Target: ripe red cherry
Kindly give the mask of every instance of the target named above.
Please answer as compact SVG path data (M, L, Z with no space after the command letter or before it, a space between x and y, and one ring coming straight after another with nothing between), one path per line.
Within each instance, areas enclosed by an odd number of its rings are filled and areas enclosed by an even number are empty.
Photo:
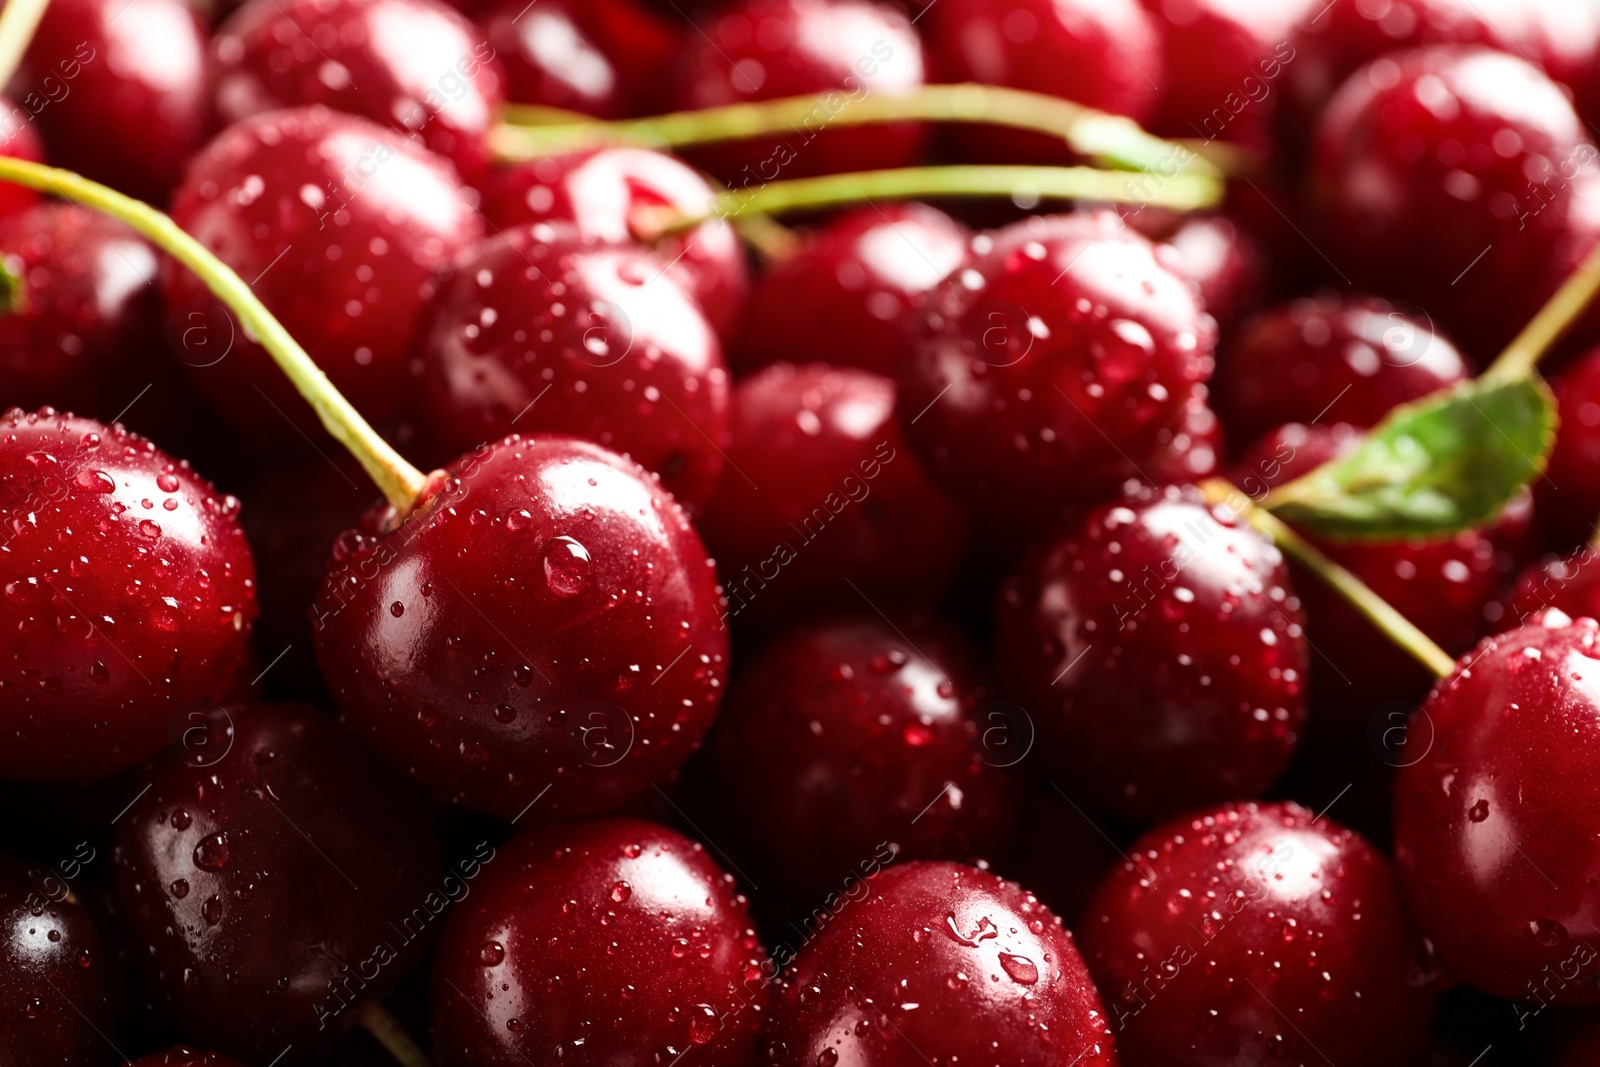
M127 989L117 961L117 949L111 925L90 893L48 868L0 856L0 992L0 1046L5 1049L6 1062L21 1067L43 1067L53 1064L109 1065L119 1061L114 1042L125 1041Z
M1413 1064L1425 1045L1434 996L1423 962L1414 951L1389 864L1365 839L1294 804L1233 803L1159 826L1140 839L1087 906L1079 932L1085 959L1104 993L1118 1050L1129 1067L1239 1063L1353 1063L1391 1065Z
M837 884L881 848L901 858L969 859L1001 857L1010 847L1019 817L1020 783L1005 768L1024 757L1023 716L997 712L978 673L977 656L952 629L925 619L893 624L873 614L801 627L774 640L746 668L730 692L711 744L711 772L725 803L768 871L809 906L822 894L811 890ZM742 802L752 795L768 798L757 808Z
M33 110L51 162L151 202L162 203L181 176L185 164L203 142L210 125L206 26L194 8L183 0L144 0L134 5L122 0L63 0L47 8L13 84L14 97Z
M1287 422L1311 423L1324 419L1364 428L1376 424L1395 405L1419 398L1470 376L1464 359L1449 341L1433 331L1428 323L1379 299L1327 293L1270 309L1243 327L1220 351L1213 387L1214 403L1232 440L1245 446Z
M459 261L435 301L414 368L421 431L438 446L434 458L446 459L513 432L569 434L626 454L656 474L677 499L691 508L704 504L715 490L728 440L729 377L715 333L693 298L663 273L651 251L626 245L599 245L558 235L548 226L524 226L489 239Z
M1553 608L1573 618L1600 618L1600 555L1593 547L1585 546L1571 555L1551 558L1531 565L1523 570L1508 596L1506 610L1494 629L1501 631L1513 629L1528 623L1540 612Z
M1559 425L1545 476L1534 482L1537 521L1545 544L1560 551L1589 540L1595 533L1596 522L1600 517L1600 349L1591 350L1555 374L1549 381L1559 404Z
M847 1064L904 1067L929 1063L1002 1063L1019 1067L1043 1067L1047 1064L1114 1065L1117 1058L1100 999L1068 930L1029 892L988 872L952 863L916 862L883 868L836 903L825 926L802 948L785 974L767 1033L765 1063L777 1067Z
M512 436L460 458L398 529L383 532L393 514L375 510L359 530L340 536L314 614L319 663L342 711L380 753L421 781L438 799L512 819L531 810L533 819L569 818L615 810L674 771L697 746L720 704L728 642L713 565L680 507L636 464L593 444L566 438Z
M1245 312L1254 308L1265 296L1267 265L1265 252L1231 220L1222 216L1200 216L1187 219L1163 242L1176 254L1176 270L1198 287L1203 305L1224 331Z
M734 187L820 174L899 167L914 161L923 140L921 128L907 123L835 130L827 128L852 101L876 94L902 94L924 84L923 48L909 19L897 9L869 0L742 0L714 18L690 40L674 96L675 109L690 110L799 95L829 94L816 112L789 135L706 147L688 153L693 160Z
M237 518L238 500L221 497L185 463L173 460L149 442L120 428L44 409L29 415L17 408L4 413L0 451L0 537L0 627L9 635L4 669L0 673L0 776L33 780L82 779L103 775L146 758L166 743L169 721L191 702L212 697L225 685L242 655L256 611L253 564Z
M0 120L0 154L33 162L44 162L44 149L37 131L27 116L48 103L48 99L36 93L22 95L17 101L0 95L0 114L7 117ZM12 183L0 183L0 218L6 218L17 213L37 200L38 194L31 189Z
M1211 373L1214 323L1201 307L1193 286L1177 274L1170 254L1124 226L1108 211L1029 218L976 243L977 257L935 301L932 328L901 373L900 418L909 443L933 479L957 494L976 512L1017 517L1024 526L1052 516L1059 505L1103 500L1169 444L1190 400Z
M1600 786L1592 770L1600 751L1600 712L1593 681L1600 672L1599 623L1549 612L1523 627L1487 640L1433 691L1412 723L1413 734L1426 722L1434 740L1426 757L1400 770L1395 789L1395 850L1402 888L1411 913L1451 975L1495 996L1569 1004L1600 1004L1600 990L1589 980L1596 963L1594 916L1600 912L1600 854L1590 828L1600 813Z
M502 230L530 222L569 223L583 236L607 243L629 244L647 233L648 215L665 207L688 213L704 210L713 193L705 179L678 159L652 150L621 147L523 163L498 171L485 185L483 210L493 226ZM711 219L682 234L657 241L653 246L662 264L661 270L694 295L719 333L727 334L736 321L749 286L743 248L736 233L724 219Z
M1259 795L1287 765L1304 721L1307 660L1302 614L1280 552L1252 529L1204 503L1196 490L1144 490L1090 512L1077 532L1046 544L1007 583L1000 596L996 640L999 677L1033 717L1040 732L1039 755L1096 806L1145 821L1227 797Z
M730 362L742 373L781 361L805 363L824 355L831 363L894 375L912 351L911 321L933 291L966 260L967 229L943 212L918 202L864 207L840 215L809 236L798 252L773 264L758 280L746 303L739 331L730 345Z
M482 224L448 162L366 120L316 107L268 113L232 125L195 157L171 205L173 219L238 273L326 372L332 382L370 421L396 416L403 398L406 367L437 272L478 238ZM316 434L317 420L260 346L242 334L230 314L195 275L171 262L164 276L169 334L196 381L228 419L266 440L300 443L302 434Z
M250 0L221 26L212 44L215 67L212 95L219 120L225 125L274 109L319 104L388 125L453 161L469 180L481 175L489 163L487 135L505 98L505 80L493 47L470 21L444 3L426 0Z
M307 708L258 704L218 707L197 714L177 747L154 764L149 788L118 821L113 867L118 915L145 970L151 995L187 1037L254 1062L270 1062L292 1044L295 1062L307 1062L355 1023L362 1007L380 999L417 963L438 928L448 886L430 813L422 799L321 712Z
M895 416L895 386L891 380L868 372L815 363L800 367L778 363L739 383L734 390L728 466L700 525L722 572L730 600L729 619L760 628L835 606L861 609L863 598L882 607L932 604L957 568L967 529L960 509L928 482L904 443Z
M202 1052L179 1044L161 1053L154 1053L130 1062L126 1067L247 1067L239 1061L216 1053Z
M650 822L616 819L535 830L518 836L492 854L468 899L452 909L441 938L433 973L432 1009L436 1061L443 1067L471 1064L519 1066L530 1062L629 1067L682 1061L709 1067L742 1067L750 1063L768 1000L769 970L743 898L697 842Z

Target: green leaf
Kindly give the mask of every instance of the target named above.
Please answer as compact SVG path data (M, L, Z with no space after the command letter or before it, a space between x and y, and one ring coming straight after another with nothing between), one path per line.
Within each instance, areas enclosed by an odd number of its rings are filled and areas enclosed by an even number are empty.
M1406 537L1444 536L1491 522L1527 483L1542 472L1554 438L1556 406L1547 386L1535 375L1509 380L1476 380L1395 409L1350 453L1271 493L1264 503L1274 514L1313 533L1345 539L1384 540Z

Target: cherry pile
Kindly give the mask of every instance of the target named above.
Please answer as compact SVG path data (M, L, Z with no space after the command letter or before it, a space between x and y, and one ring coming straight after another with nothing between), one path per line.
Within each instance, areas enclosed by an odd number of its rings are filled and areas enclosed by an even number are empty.
M1567 0L297 0L9 0L0 19L0 797L0 1065L751 1067L1271 1067L1600 1064L1600 300L1600 8Z

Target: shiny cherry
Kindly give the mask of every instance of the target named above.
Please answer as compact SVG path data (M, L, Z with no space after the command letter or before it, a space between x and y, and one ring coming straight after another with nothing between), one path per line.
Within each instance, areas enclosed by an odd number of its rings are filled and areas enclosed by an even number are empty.
M1588 541L1595 533L1597 519L1600 519L1600 349L1593 349L1556 372L1549 381L1559 405L1559 421L1555 441L1544 476L1533 483L1537 519L1543 541L1558 552Z
M85 779L129 766L160 749L187 704L214 696L227 682L244 650L255 613L254 567L237 516L238 500L220 496L184 462L174 460L144 439L115 426L42 409L32 415L15 408L0 417L0 503L5 550L0 557L0 625L9 635L4 670L0 674L0 776L27 779Z
M493 46L471 22L447 4L430 0L249 0L221 26L211 45L214 62L213 100L220 123L227 124L274 109L321 105L387 125L452 161L470 180L482 174L489 162L487 135L505 98L505 80Z
M692 297L662 271L652 252L635 246L597 244L556 234L550 226L522 226L491 238L460 259L435 300L413 367L421 432L435 443L437 459L445 459L512 432L568 434L626 454L660 476L665 487L688 508L705 504L716 487L728 438L730 380L716 334Z
M1229 514L1206 505L1195 489L1142 490L1090 512L1077 531L1045 544L1007 583L1000 595L996 639L999 678L1039 726L1039 756L1077 792L1101 808L1146 821L1227 797L1258 795L1266 789L1286 766L1305 720L1307 655L1303 619L1282 555L1271 543Z
M739 330L730 345L730 362L743 374L780 361L803 363L823 357L835 365L859 367L882 374L895 375L912 350L912 324L931 293L965 262L968 233L962 225L935 208L915 202L864 207L841 214L807 237L797 252L772 264L758 279L745 306Z
M198 12L184 0L63 0L48 6L13 82L13 96L33 110L51 162L156 204L162 204L211 128L207 63L208 31Z
M154 1053L129 1062L125 1067L248 1067L239 1061L221 1054L199 1051L180 1044L160 1053Z
M172 750L150 769L150 786L118 821L113 866L117 911L159 1007L194 1041L258 1062L270 1062L293 1046L284 1062L309 1062L358 1020L361 1008L380 999L416 964L439 927L449 890L430 813L420 796L343 731L333 718L310 708L253 704L198 710Z
M44 148L32 119L35 112L49 103L48 98L36 93L28 93L16 100L0 95L0 143L0 154L33 162L44 162ZM0 219L14 215L37 200L38 194L33 190L17 184L0 182Z
M1600 956L1595 944L1594 916L1600 913L1600 849L1590 828L1600 813L1600 785L1592 771L1600 752L1600 706L1593 683L1600 669L1600 623L1550 612L1480 645L1434 690L1410 724L1414 734L1426 726L1433 742L1425 757L1399 771L1395 792L1395 850L1402 888L1412 914L1451 975L1495 996L1568 1005L1600 1003L1600 990L1591 979Z
M367 419L382 421L400 412L407 366L427 301L435 291L435 273L478 239L482 224L448 162L371 122L318 107L266 113L228 127L195 158L172 202L174 220L237 272ZM169 336L198 384L230 421L269 441L301 443L303 434L318 434L316 418L261 347L243 334L228 311L193 273L170 261L164 275Z
M341 535L313 613L319 663L342 711L380 753L421 781L437 798L510 819L531 811L530 819L568 818L612 811L671 775L698 745L720 704L728 641L713 564L682 510L640 466L597 445L557 436L511 437L459 458L405 520L375 510L360 529Z
M1175 268L1198 287L1203 305L1218 323L1223 332L1244 314L1260 303L1265 294L1268 265L1265 251L1231 220L1223 216L1197 216L1184 221L1163 240L1176 256Z
M434 966L432 1004L436 1062L442 1067L544 1063L641 1067L674 1062L705 1067L745 1067L750 1061L769 998L770 973L743 898L699 843L658 825L629 818L531 830L502 845L445 924Z
M1088 904L1079 931L1084 956L1104 994L1118 1050L1126 1067L1209 1065L1224 1063L1310 1063L1414 1064L1426 1042L1434 995L1427 962L1414 950L1392 872L1384 857L1361 837L1296 805L1236 802L1160 825L1138 841Z
M1058 1064L1105 1067L1118 1063L1100 999L1069 931L1033 894L986 871L946 862L912 862L883 868L833 903L822 930L798 953L775 1000L762 1063L775 1067L847 1064L900 1067L938 1063L1002 1064L1030 1067Z

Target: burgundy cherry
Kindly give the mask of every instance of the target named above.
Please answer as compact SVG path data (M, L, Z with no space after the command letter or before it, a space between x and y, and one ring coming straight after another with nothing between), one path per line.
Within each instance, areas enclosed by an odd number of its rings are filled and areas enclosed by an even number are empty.
M183 0L62 0L46 9L13 84L13 95L33 110L51 162L153 203L162 204L210 129L207 28L193 6Z
M0 459L0 492L5 550L0 556L0 626L9 634L5 666L0 675L0 776L25 779L86 779L129 766L162 748L173 720L191 702L212 697L226 684L245 647L256 611L253 564L237 518L238 500L221 497L185 463L173 460L149 442L120 428L44 409L29 415L17 408L5 413Z
M1600 618L1600 555L1592 546L1585 546L1569 556L1551 558L1531 565L1524 569L1509 594L1505 611L1495 629L1500 632L1529 624L1539 612L1553 608L1573 618Z
M988 699L974 653L951 628L924 619L891 623L872 613L805 626L777 638L749 663L732 688L711 743L711 772L725 804L770 874L809 906L826 886L837 885L878 849L889 848L899 858L963 859L1001 856L1009 849L1018 821L1021 785L1005 768L1023 758L1027 723ZM766 799L757 807L744 802L755 795Z
M434 964L432 1004L436 1061L443 1067L540 1063L632 1067L679 1062L707 1067L743 1067L750 1063L769 997L770 965L766 963L743 897L697 842L650 822L616 819L529 831L498 849L465 901L451 910Z
M0 96L0 151L2 155L33 162L44 162L44 148L32 119L34 112L50 103L47 97L31 92L15 102L9 97ZM33 189L7 182L0 182L0 219L12 216L37 200L38 195Z
M907 123L832 130L827 128L851 103L871 95L908 93L925 83L922 47L911 21L897 9L871 0L743 0L719 15L690 40L674 97L675 108L690 110L808 94L827 94L811 117L782 139L763 138L706 147L687 153L700 165L736 188L826 173L900 167L914 161L923 140L921 127Z
M195 158L173 200L173 219L238 273L366 418L380 421L397 415L403 399L406 368L437 271L477 240L482 224L448 162L366 120L316 107L269 113L245 120L224 131ZM170 261L164 277L169 333L197 383L230 420L269 441L301 443L302 435L319 433L314 415L260 346L241 332L230 314L193 273Z
M46 1067L50 1065L106 1065L119 1063L115 1042L125 1040L127 989L118 968L116 944L110 923L91 895L55 870L0 856L0 1011L0 1045L8 1067Z
M113 864L118 915L145 969L152 996L188 1037L225 1052L265 1064L294 1048L286 1062L309 1062L356 1022L362 1008L379 1000L418 962L438 928L453 880L445 879L436 832L426 804L324 713L294 706L240 705L194 713L180 744L154 764L150 786L118 821Z
M874 1067L915 1067L929 1063L1002 1064L1029 1067L1059 1064L1106 1067L1118 1062L1102 1005L1069 931L1032 894L985 871L952 863L916 862L884 868L836 902L819 934L802 948L785 975L767 1033L765 1064L776 1067L871 1063Z
M1176 255L1176 269L1198 287L1203 305L1218 323L1223 332L1245 312L1253 309L1265 296L1267 265L1265 252L1231 220L1222 216L1199 216L1186 219L1164 241Z
M565 438L512 436L460 458L404 521L375 509L361 529L341 535L314 613L319 662L342 711L380 753L421 781L437 798L511 819L531 810L533 819L567 818L613 811L654 784L665 781L697 746L720 705L728 642L713 564L681 509L640 466L596 445Z
M487 134L505 97L504 77L493 46L470 21L447 5L429 0L249 0L221 26L211 48L215 63L213 98L223 125L278 108L322 105L388 125L451 160L471 180L488 166Z
M1296 805L1243 802L1180 818L1151 831L1132 847L1130 859L1108 876L1086 909L1080 933L1084 955L1106 998L1118 1049L1127 1067L1285 1063L1414 1064L1425 1045L1434 996L1423 961L1413 949L1391 869L1381 854L1361 837Z
M730 360L739 372L750 372L775 362L805 363L824 355L830 363L894 375L913 349L910 323L933 291L965 262L968 233L962 225L937 209L915 202L863 207L840 215L809 236L796 253L773 264L758 280L746 304L739 332L730 346Z
M1600 1004L1600 989L1590 980L1596 961L1594 918L1600 911L1600 851L1591 828L1600 816L1600 784L1592 770L1600 751L1600 705L1593 682L1600 672L1599 623L1551 611L1523 627L1485 641L1433 692L1412 721L1412 733L1431 726L1432 746L1424 758L1400 770L1395 789L1395 851L1406 903L1451 975L1495 996L1569 1004Z
M1593 349L1560 370L1549 380L1559 404L1559 423L1554 444L1544 476L1533 483L1538 524L1544 543L1560 552L1587 541L1596 533L1596 523L1600 516L1600 349Z
M1454 346L1426 323L1382 300L1329 293L1269 309L1242 328L1220 352L1213 387L1214 403L1232 440L1246 446L1286 422L1314 423L1324 418L1358 427L1371 427L1396 405L1420 398L1469 376L1468 366Z
M435 301L414 368L422 432L438 444L435 458L446 459L513 432L568 434L626 454L657 475L678 500L692 509L704 504L714 491L728 441L729 377L715 333L693 298L663 273L652 252L628 245L599 245L556 235L550 226L519 227L489 239L459 261Z
M928 482L906 447L895 419L895 386L891 380L868 372L814 363L803 366L775 364L738 384L734 391L728 466L700 525L722 572L730 600L729 618L761 629L836 605L855 610L868 606L927 605L937 599L957 567L967 528L960 509Z
M216 1053L202 1052L179 1044L161 1053L154 1053L129 1062L125 1067L248 1067L239 1061Z
M1307 661L1302 615L1283 557L1273 545L1247 526L1203 502L1196 490L1144 490L1092 511L1074 534L1045 544L1006 585L1000 595L996 642L999 676L1038 724L1040 757L1075 791L1101 808L1146 821L1227 797L1259 795L1274 781L1288 763L1304 723Z
M680 160L652 150L618 147L519 164L497 172L485 185L483 210L495 228L506 229L530 222L570 223L580 235L604 242L622 244L637 241L649 233L651 213L667 208L685 212L703 211L714 193L706 180ZM710 219L683 234L656 241L653 246L661 261L660 271L674 278L697 299L719 333L727 334L736 322L749 285L743 249L737 234L724 219Z

